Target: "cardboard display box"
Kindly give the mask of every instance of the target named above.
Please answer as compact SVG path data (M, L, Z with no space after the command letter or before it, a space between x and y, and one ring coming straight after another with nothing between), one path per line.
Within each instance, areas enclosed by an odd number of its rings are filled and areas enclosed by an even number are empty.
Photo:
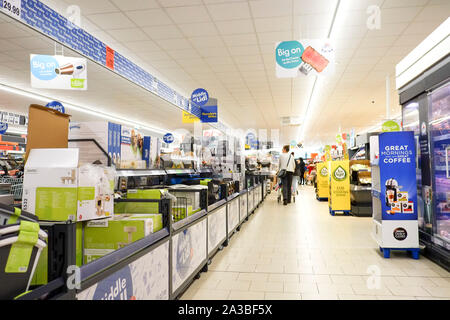
M27 160L31 150L35 149L50 148L68 148L69 120L71 116L43 106L37 105L31 105L29 108L29 119L26 151L25 160Z

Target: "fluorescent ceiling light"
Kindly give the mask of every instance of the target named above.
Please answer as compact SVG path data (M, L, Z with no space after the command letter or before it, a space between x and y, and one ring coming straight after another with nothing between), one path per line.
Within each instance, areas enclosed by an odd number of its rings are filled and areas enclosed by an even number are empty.
M310 118L312 115L313 106L317 105L315 104L316 100L317 92L319 92L318 87L323 85L323 80L318 81L320 77L316 76L312 89L309 100L306 110L304 118L304 124L302 128L300 139L302 143L305 137L307 126L306 124L309 123ZM336 27L337 25L341 26L343 21L345 20L343 14L338 14L343 11L341 3L344 2L348 6L350 1L337 0L335 9L330 27L327 38L334 39L336 35Z
M96 117L100 117L107 120L128 125L137 129L145 130L165 135L169 130L153 127L146 124L136 122L125 119L120 116L112 115L101 112L94 109L94 108L72 104L56 98L52 98L33 93L23 90L16 88L11 87L0 83L0 90L26 97L31 99L40 101L46 103L56 100L60 101L66 108Z

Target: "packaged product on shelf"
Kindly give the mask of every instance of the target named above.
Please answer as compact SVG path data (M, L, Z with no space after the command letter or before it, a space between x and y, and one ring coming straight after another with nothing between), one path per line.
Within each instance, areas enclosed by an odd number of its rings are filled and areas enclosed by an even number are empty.
M143 141L143 135L135 129L123 126L122 125L121 132L121 157L122 161L131 161L132 165L141 166L142 164L136 161L142 161Z
M161 145L161 141L160 139L155 137L145 136L143 142L143 159L146 163L146 167L150 169L155 169L159 168L159 164L158 160L160 152Z
M69 127L69 140L80 139L94 139L108 154L112 160L112 164L119 164L121 159L121 125L109 122L81 122L77 123L71 123ZM94 143L89 144L81 142L71 142L71 147L76 147L81 149L80 156L80 162L85 163L93 163L94 161L103 157L103 154Z
M124 214L120 214L111 219L105 219L88 222L85 228L84 235L84 262L88 263L128 245L162 229L163 227L162 218L162 214L142 214L136 215Z
M104 167L91 165L79 166L79 150L74 148L67 149L32 149L25 167L22 205L24 210L34 214L44 221L84 221L108 217L113 215L110 202L114 199L110 188L101 192L103 179L108 180L105 174Z
M119 202L114 204L114 212L117 213L147 214L148 213L159 213L159 202ZM145 200L143 199L152 200L159 200L168 195L167 189L135 189L133 190L127 190L127 199L132 200L132 199Z

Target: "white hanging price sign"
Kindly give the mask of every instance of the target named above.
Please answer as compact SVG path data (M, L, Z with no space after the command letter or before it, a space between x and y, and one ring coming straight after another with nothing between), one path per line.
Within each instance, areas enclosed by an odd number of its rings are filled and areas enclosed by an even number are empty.
M0 0L0 11L1 11L10 16L16 19L21 19L22 9L22 0Z

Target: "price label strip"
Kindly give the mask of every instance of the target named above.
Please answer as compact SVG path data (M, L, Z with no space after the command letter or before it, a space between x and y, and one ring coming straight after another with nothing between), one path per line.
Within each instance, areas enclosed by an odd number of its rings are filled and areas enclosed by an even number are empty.
M21 19L22 9L22 0L0 0L0 10L11 17L12 17L19 20Z

